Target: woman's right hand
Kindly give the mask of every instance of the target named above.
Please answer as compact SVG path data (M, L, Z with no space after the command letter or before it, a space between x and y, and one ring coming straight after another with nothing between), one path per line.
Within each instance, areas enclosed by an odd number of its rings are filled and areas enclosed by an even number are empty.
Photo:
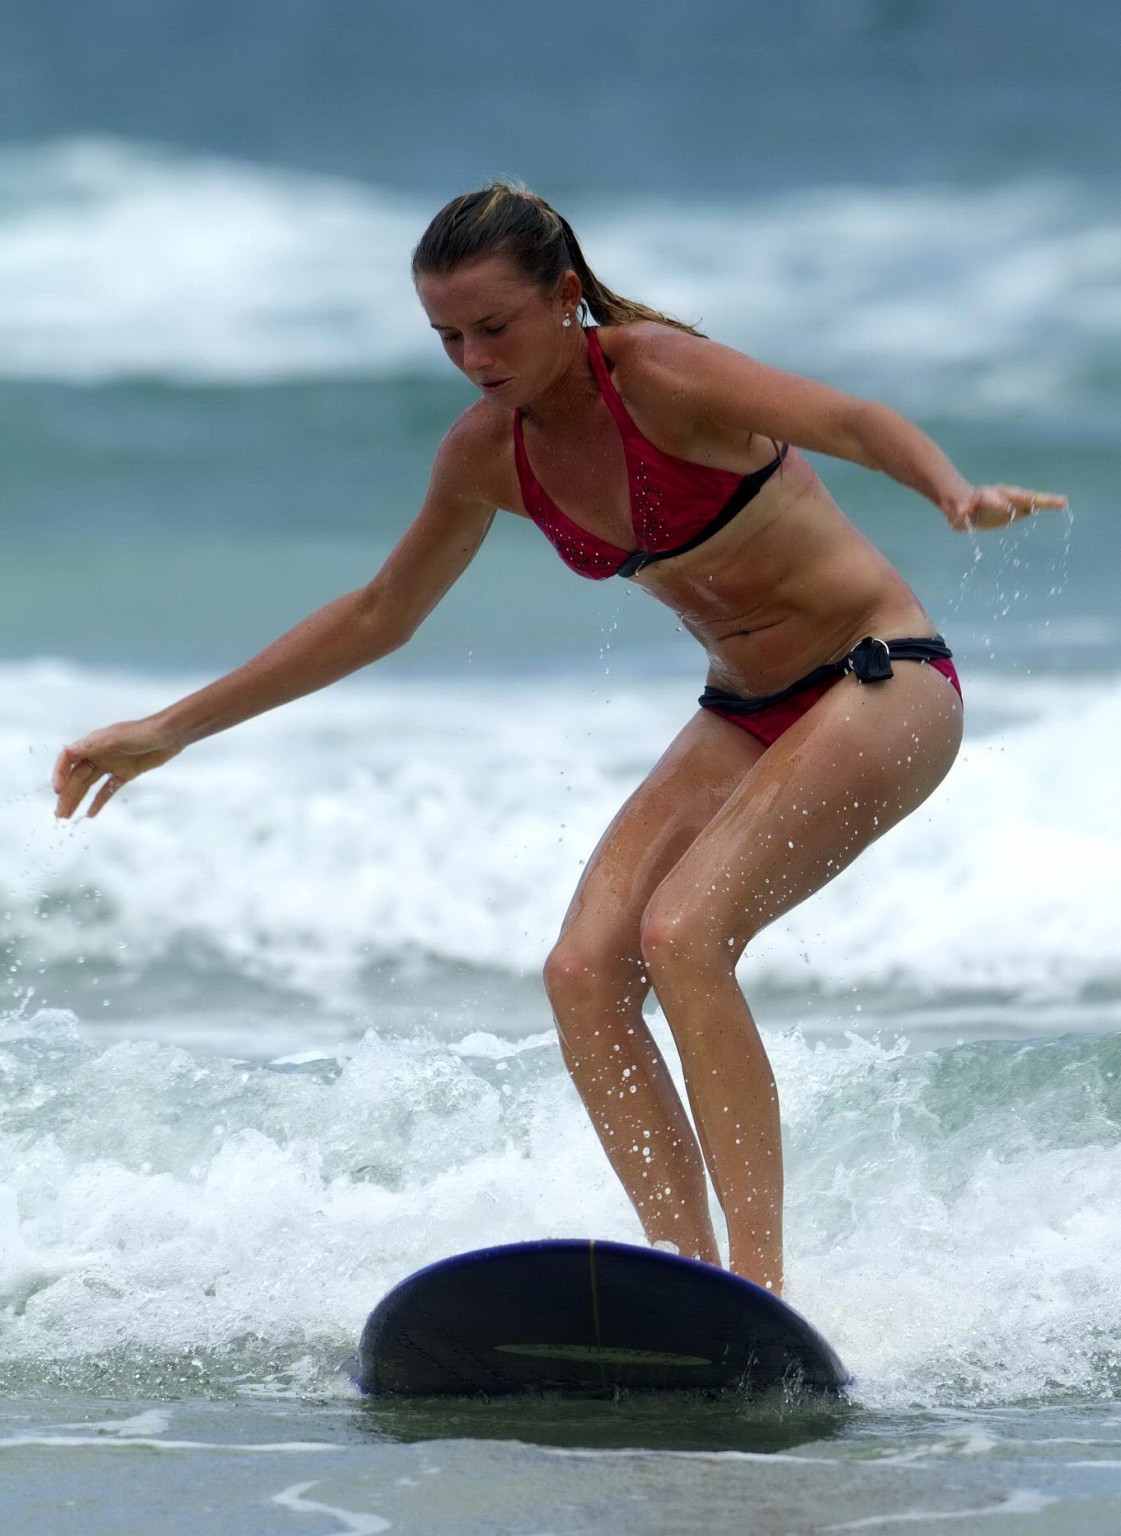
M333 683L402 646L471 561L493 521L498 503L475 488L491 475L493 425L471 426L467 413L468 430L454 426L441 447L429 492L419 514L373 581L332 601L292 628L247 663L149 718L115 724L64 747L55 765L52 783L57 796L56 816L68 819L95 788L88 815L96 817L122 785L171 759L186 746Z
M119 723L93 733L62 749L54 768L51 784L57 795L56 814L60 819L70 817L94 787L100 785L87 813L90 819L99 813L121 786L143 773L160 766L178 754L182 746L169 743L153 719Z

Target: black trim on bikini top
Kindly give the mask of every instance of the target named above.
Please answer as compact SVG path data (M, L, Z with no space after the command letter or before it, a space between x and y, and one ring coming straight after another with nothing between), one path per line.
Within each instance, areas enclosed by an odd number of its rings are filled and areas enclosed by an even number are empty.
M654 553L635 551L620 564L615 574L626 577L632 576L649 564L686 553L706 541L721 529L760 492L763 486L782 464L789 452L789 444L784 443L774 459L760 469L744 477L720 511L690 540L671 549Z
M777 693L750 699L706 685L698 701L702 707L716 709L730 714L748 716L760 713L793 697L812 686L835 679L851 671L861 683L882 681L894 677L891 660L951 660L953 654L940 634L932 637L903 638L886 641L870 636L865 637L847 655L836 661L820 666Z

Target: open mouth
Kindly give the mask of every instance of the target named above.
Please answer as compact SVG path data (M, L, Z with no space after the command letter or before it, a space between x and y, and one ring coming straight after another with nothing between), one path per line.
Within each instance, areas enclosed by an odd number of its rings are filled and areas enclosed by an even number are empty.
M502 388L511 381L508 377L494 380L481 381L478 387L487 392L492 392Z

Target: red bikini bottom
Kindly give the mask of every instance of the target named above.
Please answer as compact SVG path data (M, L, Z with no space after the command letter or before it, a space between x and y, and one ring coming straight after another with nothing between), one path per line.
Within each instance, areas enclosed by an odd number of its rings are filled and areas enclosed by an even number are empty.
M766 746L771 745L845 675L852 671L863 684L883 681L893 676L892 660L915 660L929 665L946 677L961 697L961 685L948 648L940 636L926 638L895 640L888 642L868 637L840 661L820 667L779 693L762 698L748 699L707 686L699 701L701 705L750 733Z

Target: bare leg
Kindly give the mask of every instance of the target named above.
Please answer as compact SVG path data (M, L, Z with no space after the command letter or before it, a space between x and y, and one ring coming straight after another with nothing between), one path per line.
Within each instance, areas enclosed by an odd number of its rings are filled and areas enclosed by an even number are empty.
M639 941L641 917L653 892L761 756L763 749L752 737L709 715L699 715L687 726L611 824L585 870L544 975L555 1013L564 1057L610 1161L636 1209L649 1242L671 1241L685 1254L719 1264L719 1253L710 1215L705 1170L718 1166L708 1147L702 1152L665 1062L643 1018L642 1005L651 988Z
M664 879L647 908L642 927L642 949L681 1056L691 1104L728 1225L731 1269L779 1292L782 1284L782 1166L777 1091L758 1032L735 978L735 965L750 939L766 925L829 881L864 848L923 801L947 773L961 741L961 702L946 679L929 667L903 662L889 682L860 686L852 677L842 680L762 756Z

